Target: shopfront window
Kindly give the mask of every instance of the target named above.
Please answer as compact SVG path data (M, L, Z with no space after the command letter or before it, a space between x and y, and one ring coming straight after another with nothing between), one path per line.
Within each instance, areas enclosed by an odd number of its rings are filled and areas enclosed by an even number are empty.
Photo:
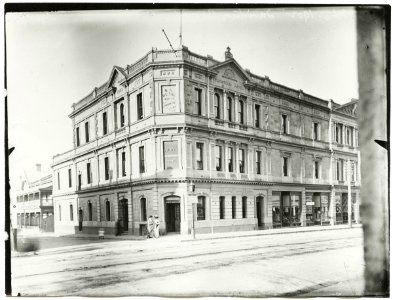
M290 197L289 193L282 193L282 207L283 211L282 220L282 226L290 226L290 220L291 216L290 209L291 211L290 202Z
M313 214L314 224L321 224L321 197L320 193L314 193L313 198L314 205L313 206Z
M329 194L325 193L322 193L321 196L321 220L322 224L325 223L329 222L329 218L328 213L329 209Z
M296 226L300 226L300 195L291 195L291 221L292 225Z
M342 196L342 219L344 224L348 223L348 195L347 193L343 193Z
M343 222L342 205L342 203L341 194L337 195L336 193L335 197L336 215L336 223L340 223L339 224Z

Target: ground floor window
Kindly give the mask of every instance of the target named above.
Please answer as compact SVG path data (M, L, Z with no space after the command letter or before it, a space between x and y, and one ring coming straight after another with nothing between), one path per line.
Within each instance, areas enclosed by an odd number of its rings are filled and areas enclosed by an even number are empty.
M73 206L74 205L70 204L70 221L73 221Z
M110 202L107 200L105 204L105 211L106 221L110 221L111 220L110 213Z
M219 201L220 215L220 219L224 219L225 217L225 198L224 196L220 196Z
M242 197L242 218L246 218L247 216L247 197L243 196L245 197Z
M197 220L205 220L205 214L206 204L205 197L203 196L198 196L197 209Z
M88 220L91 221L92 221L93 217L93 213L92 204L89 200L88 205Z
M232 219L236 219L236 197L234 196L232 196Z
M140 199L141 211L141 221L147 221L147 207L146 198L142 198Z

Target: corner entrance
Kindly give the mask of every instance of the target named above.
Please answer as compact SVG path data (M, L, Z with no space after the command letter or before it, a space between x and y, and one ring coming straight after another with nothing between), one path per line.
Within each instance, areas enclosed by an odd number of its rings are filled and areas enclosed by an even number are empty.
M181 219L180 210L180 197L174 196L170 196L165 198L165 213L166 231L169 232L176 232L180 233L180 223Z
M129 224L128 215L128 200L126 199L122 199L120 200L119 201L119 219L120 231L123 232L128 232L128 222Z

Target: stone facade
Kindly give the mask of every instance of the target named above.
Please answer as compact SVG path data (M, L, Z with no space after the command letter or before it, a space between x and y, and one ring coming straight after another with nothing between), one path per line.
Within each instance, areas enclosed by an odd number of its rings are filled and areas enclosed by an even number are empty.
M71 115L74 134L73 149L53 158L53 193L56 231L71 233L79 232L97 234L98 229L104 228L107 233L125 232L129 234L143 234L148 215L159 215L161 233L173 232L190 233L193 227L197 233L291 226L324 225L348 222L348 189L343 170L350 160L356 173L351 178L354 219L359 223L359 160L357 140L356 100L341 106L273 82L267 77L260 77L241 67L228 49L222 62L193 53L183 46L175 55L173 51L154 49L134 64L124 68L114 67L107 82L73 105ZM337 126L343 127L340 139L335 136Z

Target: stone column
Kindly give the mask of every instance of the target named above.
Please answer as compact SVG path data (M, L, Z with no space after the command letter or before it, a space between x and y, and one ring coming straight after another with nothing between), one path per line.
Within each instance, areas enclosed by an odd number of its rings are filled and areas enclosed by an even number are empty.
M300 217L301 226L303 226L303 227L307 225L306 214L306 191L304 188L301 192L301 219Z

